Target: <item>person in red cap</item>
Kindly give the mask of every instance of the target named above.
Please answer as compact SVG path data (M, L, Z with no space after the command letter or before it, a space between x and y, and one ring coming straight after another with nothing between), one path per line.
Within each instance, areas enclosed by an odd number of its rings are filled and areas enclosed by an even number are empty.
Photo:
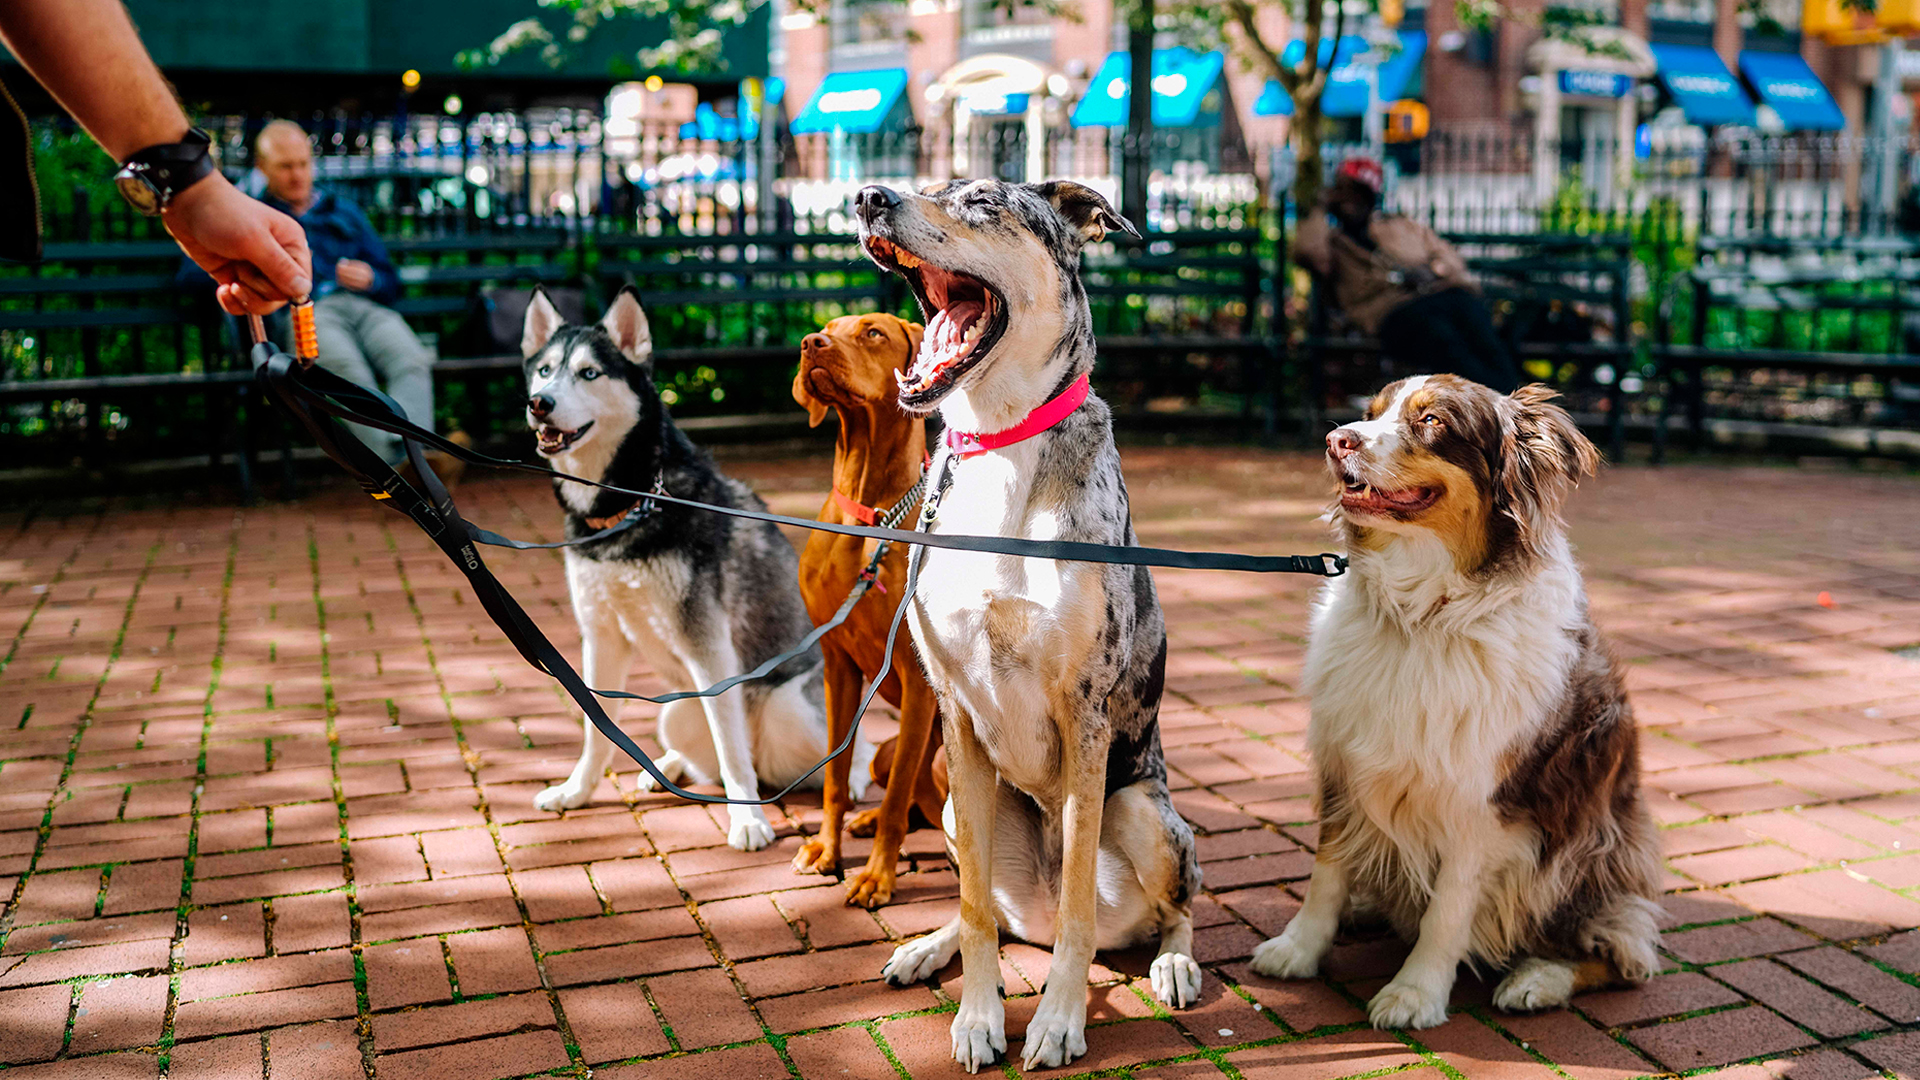
M1471 274L1457 250L1423 224L1399 214L1378 212L1384 172L1377 160L1359 155L1342 160L1315 210L1301 217L1294 251L1298 260L1319 276L1350 323L1379 339L1383 354L1409 374L1453 373L1506 393L1519 386L1519 373L1494 329Z

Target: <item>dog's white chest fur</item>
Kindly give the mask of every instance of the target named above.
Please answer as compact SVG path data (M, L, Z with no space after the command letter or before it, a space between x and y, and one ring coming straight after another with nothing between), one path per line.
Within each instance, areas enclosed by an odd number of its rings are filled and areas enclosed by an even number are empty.
M1564 692L1577 649L1573 635L1582 621L1579 577L1570 560L1553 560L1521 588L1501 587L1498 596L1439 567L1393 565L1420 556L1419 545L1402 543L1373 558L1379 563L1328 584L1316 603L1304 682L1312 701L1310 747L1321 767L1339 778L1359 829L1349 842L1392 850L1417 889L1450 844L1485 844L1495 866L1531 856L1531 836L1502 822L1493 801L1506 756L1531 743ZM1400 581L1420 583L1417 589L1400 588Z
M1050 691L1058 685L1070 657L1080 655L1087 627L1100 615L1098 589L1082 587L1093 580L1078 563L928 548L920 574L912 630L922 656L938 683L945 683L972 720L981 741L1004 779L1044 802L1049 800L1058 781L1059 729L1049 715ZM1033 444L983 454L952 465L953 482L942 498L932 531L1049 539L1059 536L1059 519L1050 511L1030 507Z
M567 552L566 564L569 587L583 632L618 634L634 644L644 661L676 688L692 689L684 659L690 647L677 614L678 601L688 593L693 570L683 558L667 555L641 560L607 561L590 559Z

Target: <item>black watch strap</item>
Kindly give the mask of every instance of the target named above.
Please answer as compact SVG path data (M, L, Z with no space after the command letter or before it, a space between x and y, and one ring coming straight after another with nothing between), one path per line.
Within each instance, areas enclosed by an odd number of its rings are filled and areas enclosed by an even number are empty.
M214 171L214 163L210 153L211 139L205 130L191 127L182 141L148 147L130 156L117 175L123 177L136 177L152 190L159 208L164 208L175 196Z

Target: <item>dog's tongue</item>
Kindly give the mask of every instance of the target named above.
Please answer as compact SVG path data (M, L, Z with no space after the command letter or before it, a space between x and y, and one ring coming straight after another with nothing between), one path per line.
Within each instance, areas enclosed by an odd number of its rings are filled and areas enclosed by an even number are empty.
M954 362L964 354L968 346L967 333L985 314L985 304L974 299L953 302L934 316L926 330L911 373L916 381L925 382L935 374L940 366Z

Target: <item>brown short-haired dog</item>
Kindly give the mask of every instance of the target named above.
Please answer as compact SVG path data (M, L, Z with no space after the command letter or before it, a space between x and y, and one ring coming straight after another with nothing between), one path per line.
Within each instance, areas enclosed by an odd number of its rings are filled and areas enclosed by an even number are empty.
M922 326L885 313L841 317L802 341L802 360L791 391L817 427L831 406L840 418L833 473L834 491L818 516L821 521L869 525L895 507L919 481L927 447L924 418L907 414L898 407L895 374L907 368L921 343ZM929 772L938 739L937 704L905 634L896 645L881 696L900 710L900 733L888 761L891 767L880 808L856 817L851 829L860 834L870 825L876 840L865 868L847 879L847 903L876 908L890 900L910 810L917 805L930 823L941 820L941 800ZM855 606L846 622L823 638L830 745L838 745L852 725L865 680L879 676L888 627L904 594L908 548L895 545L879 566L877 586ZM808 612L818 625L839 608L872 555L873 541L815 531L801 555L800 581ZM842 755L830 765L824 782L822 825L818 836L804 844L794 862L795 871L831 874L839 870L841 827L851 804L848 794L851 755ZM900 526L911 528L918 501L901 509Z

